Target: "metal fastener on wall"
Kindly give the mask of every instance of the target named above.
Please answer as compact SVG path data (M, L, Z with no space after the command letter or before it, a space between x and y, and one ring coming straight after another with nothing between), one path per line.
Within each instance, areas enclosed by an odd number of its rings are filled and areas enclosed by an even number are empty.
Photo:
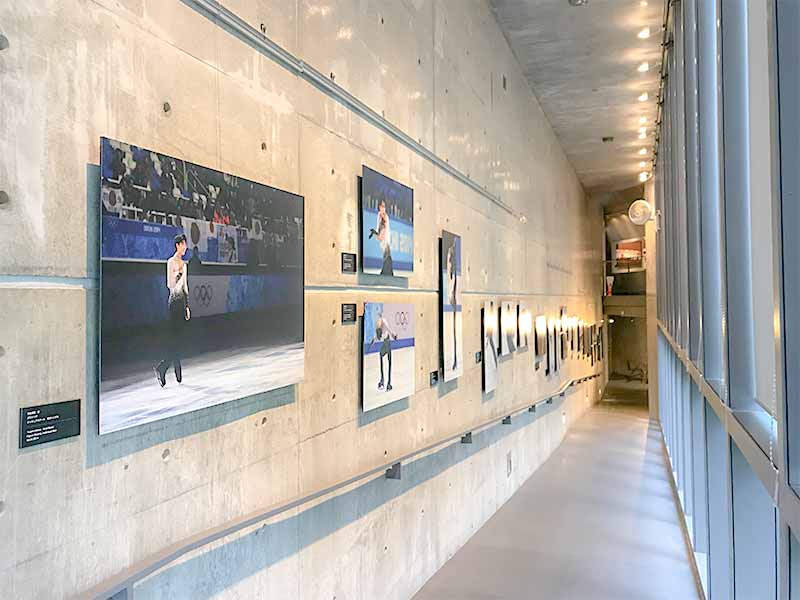
M386 470L386 478L394 480L400 480L402 475L402 463L398 462L398 463L393 464L390 468Z

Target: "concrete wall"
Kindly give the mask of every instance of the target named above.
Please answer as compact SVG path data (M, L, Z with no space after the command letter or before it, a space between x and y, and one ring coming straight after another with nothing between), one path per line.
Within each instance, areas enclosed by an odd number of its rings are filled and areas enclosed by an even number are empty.
M528 217L525 225L178 0L0 0L0 31L11 43L0 55L0 184L11 200L0 207L0 531L0 591L9 599L62 598L85 588L173 542L243 514L342 479L558 387L561 380L590 372L589 363L571 359L557 377L545 378L524 353L502 364L498 392L482 396L480 365L470 364L457 384L429 389L427 375L438 366L437 335L422 336L418 344L416 394L378 414L359 413L358 328L338 323L340 302L395 299L417 303L419 331L437 332L437 237L443 227L464 236L464 357L480 349L479 305L491 293L528 298L535 310L555 314L562 304L588 322L600 318L602 211L588 206L583 191L484 2L346 0L338 2L227 0L223 3L286 49L322 71L413 137ZM306 200L306 380L299 386L101 437L97 436L97 165L102 134L303 194ZM409 598L534 471L599 391L588 383L545 413L478 435L473 446L456 446L406 466L402 482L380 479L204 549L142 583L135 598ZM339 252L357 250L357 178L363 162L416 189L415 273L400 294L375 278L339 274ZM18 407L83 397L82 436L26 451L17 450Z

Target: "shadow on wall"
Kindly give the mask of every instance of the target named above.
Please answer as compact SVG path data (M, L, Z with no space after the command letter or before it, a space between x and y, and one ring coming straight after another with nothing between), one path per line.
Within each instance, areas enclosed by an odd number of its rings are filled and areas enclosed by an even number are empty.
M100 287L100 166L88 164L87 169L87 199L88 215L97 215L96 219L88 218L87 249L88 274L94 283L86 289L86 353L85 424L86 462L89 467L104 464L162 443L204 432L269 409L287 405L296 402L296 385L255 395L131 428L99 436L99 411Z
M453 444L411 463L403 465L402 480L388 480L381 476L353 489L276 523L265 525L232 541L222 544L153 575L135 587L135 598L166 598L189 597L196 599L211 598L229 589L237 583L297 553L310 545L355 522L382 506L525 427L542 417L560 409L564 399L557 396L550 405L540 405L535 413L522 413L513 419L511 425L498 425L474 435L472 444ZM498 468L504 473L506 466L504 461Z

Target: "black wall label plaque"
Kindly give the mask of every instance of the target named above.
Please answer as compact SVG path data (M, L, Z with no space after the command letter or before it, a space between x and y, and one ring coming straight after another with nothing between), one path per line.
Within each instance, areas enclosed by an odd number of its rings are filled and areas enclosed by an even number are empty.
M438 384L439 380L439 370L430 372L430 386L432 387Z
M356 258L356 254L343 252L341 254L341 269L343 273L357 273Z
M19 441L19 448L24 448L80 435L80 399L64 402L20 408Z
M341 305L341 321L343 324L350 323L355 323L357 320L356 303L346 303Z
M475 361L476 363L480 363L482 359L482 353L481 351L477 351L475 354Z

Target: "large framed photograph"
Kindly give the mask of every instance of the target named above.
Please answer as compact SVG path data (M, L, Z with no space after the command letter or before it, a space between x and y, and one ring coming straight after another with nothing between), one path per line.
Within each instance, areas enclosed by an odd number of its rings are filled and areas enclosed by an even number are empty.
M362 403L364 411L372 410L412 395L415 389L415 320L414 304L394 303L366 302L364 306L362 358Z
M488 393L495 390L497 386L498 374L498 353L500 340L499 323L499 311L495 300L485 301L482 310L482 376L483 391Z
M462 312L462 305L461 301L462 285L461 237L447 231L443 231L441 241L441 273L440 281L441 317L440 321L441 325L443 376L445 382L453 380L463 375Z
M410 276L413 272L414 251L413 202L413 190L408 187L365 166L362 166L361 195L361 251L363 272L371 274L404 277Z
M101 435L294 384L304 379L304 197L112 139L101 138L101 304L99 426Z
M501 309L500 320L502 328L500 342L500 355L506 355L511 354L516 351L516 344L518 336L518 310L516 301L504 301L501 305Z

